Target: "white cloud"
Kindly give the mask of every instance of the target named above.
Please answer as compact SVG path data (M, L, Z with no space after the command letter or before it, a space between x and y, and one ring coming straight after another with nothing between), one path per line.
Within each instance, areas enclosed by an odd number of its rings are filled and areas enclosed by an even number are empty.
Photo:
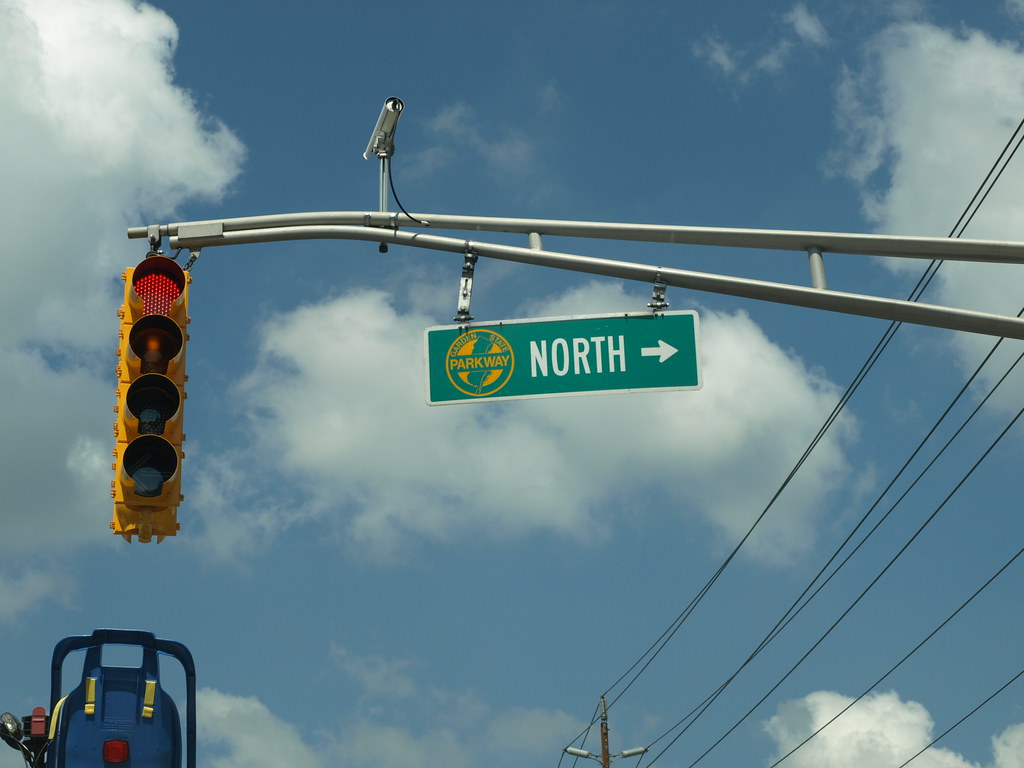
M864 766L899 765L927 746L935 737L933 721L926 709L917 702L902 700L895 692L872 694L861 700L782 763L789 768L816 768L825 764L833 768L860 768ZM765 730L777 744L776 760L787 753L850 704L852 699L833 692L819 691L781 705L777 714L765 723ZM1021 768L1021 753L1018 749L1024 739L1024 726L1016 725L993 739L994 768ZM912 763L916 768L976 768L976 764L949 750L937 746L929 748Z
M316 768L325 764L307 745L308 739L293 725L273 713L256 698L231 695L205 687L197 692L196 705L198 732L197 763L212 768L278 768L285 765L298 765Z
M539 94L540 110L544 113L548 113L558 111L562 106L562 95L555 81L549 81L540 90Z
M185 467L192 479L192 489L186 501L190 513L201 516L201 522L208 535L183 537L184 542L202 552L221 560L238 560L259 550L293 523L303 518L294 505L276 502L271 496L264 494L262 488L240 465L223 456L205 455L200 446L189 445Z
M745 86L761 74L776 74L783 69L793 48L793 41L788 39L778 39L762 50L750 49L741 49L717 35L709 35L693 43L691 50L696 58L704 60L708 65L730 80Z
M476 113L472 106L460 101L442 107L426 123L429 143L403 158L402 179L428 180L435 188L446 170L469 164L474 175L505 188L511 193L534 204L550 200L557 190L558 183L549 168L544 166L539 143L520 127L506 123L495 123ZM548 81L529 95L529 111L534 122L561 109L562 96L555 81ZM466 186L457 184L449 192Z
M606 532L621 514L663 514L703 520L718 534L721 547L735 543L795 461L837 398L834 387L767 340L748 316L706 312L702 318L705 387L702 391L426 407L423 393L422 332L437 321L417 312L400 313L384 292L363 290L275 317L263 330L258 363L242 384L240 394L252 419L256 456L238 456L231 460L275 468L311 490L298 506L321 521L339 521L354 552L385 560L424 540L481 543L543 533L585 541ZM839 423L835 441L824 441L808 468L748 545L750 554L782 562L813 544L815 524L847 472L840 444L850 437L849 424ZM593 283L551 301L529 305L522 316L548 316L618 310L635 304L618 285Z
M710 35L694 43L692 51L697 58L703 59L714 68L726 75L732 75L738 71L739 66L731 46L716 35Z
M441 764L455 768L475 766L485 762L492 765L521 765L524 758L533 760L558 753L566 739L579 732L582 723L559 711L527 708L493 711L472 694L432 689L417 700L416 726L406 727L367 717L347 717L329 734L300 731L295 723L272 711L256 697L229 694L205 687L197 692L198 763L216 768L256 768L296 764L313 768L329 765L345 768L427 768ZM405 697L401 691L394 692L400 699Z
M0 571L0 621L13 622L22 618L30 609L54 602L65 604L69 603L76 590L75 582L55 564L44 569L38 568L17 573Z
M0 346L5 365L0 366L0 421L9 437L0 448L0 484L7 494L0 548L9 555L31 551L34 545L59 546L63 541L93 539L108 535L109 489L111 460L114 389L113 372L107 384L79 366L56 370L38 350Z
M1008 728L1001 734L993 738L993 752L995 759L995 765L999 768L1024 768L1024 724L1019 724Z
M782 70L791 51L792 45L789 41L782 40L766 52L758 56L754 64L754 69L756 72L775 73Z
M828 34L823 24L819 18L808 10L804 3L797 3L785 16L785 20L792 26L800 40L816 46L822 46L827 44L829 40Z
M542 762L559 753L567 740L580 731L582 723L566 714L557 710L515 708L505 711L482 710L470 722L449 716L443 697L425 702L424 716L416 728L407 728L362 718L346 724L337 740L327 751L336 765L364 766L368 768L429 768L440 764L456 768L480 765L513 766L529 762Z
M1024 113L1024 54L1016 42L998 42L973 29L959 34L923 23L906 23L890 26L871 40L865 65L858 71L848 73L841 90L837 124L847 137L844 168L857 182L868 186L874 172L882 176L866 200L866 212L882 231L941 236L947 234ZM970 236L1008 237L1017 229L994 209L1015 199L1024 181L1005 179L970 229Z
M359 721L348 729L337 751L345 756L348 765L370 768L427 768L438 765L444 765L453 768L468 768L477 764L474 757L449 728L433 729L419 736L399 727L364 721Z
M492 765L511 766L544 760L558 754L569 739L580 732L583 723L559 710L518 706L503 710L493 709L473 690L456 691L429 685L405 675L409 661L359 655L334 645L328 655L374 699L373 714L357 717L347 716L321 750L331 765L370 766L374 768L428 768L435 765L458 766ZM388 671L385 677L390 680L401 679L403 684L380 686L377 672L365 676L366 668ZM394 704L400 704L400 710L391 710Z
M880 231L897 234L947 236L1024 113L1024 52L1017 41L997 41L973 29L956 33L925 23L900 23L886 28L871 41L864 66L846 74L838 92L837 124L846 132L844 148L836 154L839 167L861 188L865 213ZM1016 314L1024 303L1024 275L1020 267L946 262L925 301L1010 315ZM1024 175L1013 171L1022 160L1018 156L985 202L964 235L971 238L1021 240L1019 226L1024 196ZM953 338L963 366L972 368L993 339L962 334ZM925 266L917 260L902 267L918 274Z
M440 162L449 160L456 151L451 147L458 147L458 153L469 151L480 158L483 167L492 177L500 179L511 177L521 179L532 174L538 167L535 145L519 132L509 127L485 126L482 120L468 104L460 102L444 108L428 123L431 132L439 138L441 145L426 149L420 161L432 169ZM538 109L548 109L557 107L558 95L552 84L548 84L537 96Z
M349 720L339 737L326 751L329 755L356 756L356 765L401 766L424 759L423 766L436 765L438 753L446 755L446 764L477 765L501 755L497 763L521 764L524 759L541 760L559 752L568 740L579 733L582 723L561 711L520 706L496 712L473 691L453 691L419 683L411 673L412 660L387 658L378 654L362 654L332 642L327 658L361 689L367 715ZM408 727L382 722L385 717L400 722L410 717L410 707L418 727Z
M0 15L0 34L6 42L0 54L0 68L5 74L0 91L6 119L0 123L0 146L4 147L5 182L0 183L0 210L5 232L7 278L0 285L0 309L7 337L39 336L93 346L109 335L111 283L125 265L124 221L145 211L167 213L187 196L218 196L237 173L242 149L229 130L200 116L187 92L172 84L171 59L178 33L169 17L154 8L118 0L23 2L11 0ZM32 286L39 274L47 275L46 286Z
M141 260L145 247L127 242L124 227L145 212L168 214L187 197L221 195L240 168L242 146L224 126L200 114L187 92L174 84L171 60L177 40L177 29L167 15L145 4L116 0L8 0L0 5L0 101L3 105L0 142L4 172L0 178L0 227L4 231L3 279L0 283L0 323L3 327L0 418L8 435L19 435L0 448L0 485L5 489L7 516L0 549L9 554L108 536L116 333L115 311L122 286L116 279L125 266Z
M387 659L378 655L361 655L333 642L329 651L329 658L362 687L366 694L372 697L407 698L416 694L416 685L412 677L405 672L411 663L407 660L397 660Z
M708 34L695 42L691 48L692 54L729 79L743 85L748 84L761 74L773 75L783 70L790 56L798 45L825 46L830 38L820 18L809 11L804 3L798 3L780 18L785 26L781 32L773 30L770 44L763 46L754 46L748 49L739 49L716 33Z
M517 754L541 764L560 752L568 740L580 732L581 722L563 712L532 708L515 708L501 714L488 724L485 743L490 751L508 755Z

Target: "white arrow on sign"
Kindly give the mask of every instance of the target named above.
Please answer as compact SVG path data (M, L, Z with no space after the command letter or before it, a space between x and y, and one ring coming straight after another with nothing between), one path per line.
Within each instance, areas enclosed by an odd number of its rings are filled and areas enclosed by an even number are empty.
M657 347L645 347L641 348L641 353L643 357L656 356L660 357L658 363L663 363L677 352L678 349L664 341L659 339Z

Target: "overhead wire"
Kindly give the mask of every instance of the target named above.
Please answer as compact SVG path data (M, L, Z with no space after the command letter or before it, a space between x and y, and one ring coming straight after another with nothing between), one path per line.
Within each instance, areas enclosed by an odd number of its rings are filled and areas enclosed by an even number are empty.
M600 704L595 706L594 713L589 723L576 737L571 740L567 746L570 746L578 741L584 744L593 726L597 721L600 708ZM565 754L564 749L560 755L558 765L560 766ZM578 759L573 762L574 766Z
M606 689L604 696L608 694L653 652L651 657L618 695L612 699L612 704L630 687L686 620L728 566L781 495L846 406L888 345L903 322L893 320L889 325L820 428L764 508L738 543L707 582L701 588L682 611L647 650L617 679ZM927 288L942 262L932 259L908 295L906 301L917 301ZM966 212L959 217L961 222L964 217ZM972 203L980 193L976 192ZM991 169L986 180L992 175Z
M609 708L622 697L645 671L687 620L724 572L784 491L843 410L891 340L902 322L892 321L836 405L777 490L744 535L715 571L685 607L647 650L617 679L603 692L606 696L639 666L638 670L629 681L608 703ZM926 287L936 262L933 260L910 293L908 300L917 300ZM673 729L711 702L731 682L732 677L679 722Z
M682 625L722 574L806 461L839 416L891 341L902 322L892 320L881 337L818 431L777 490L745 534L711 577L701 588L682 611L645 652L617 679L604 691L606 696L635 669L642 664L639 671L608 705L614 704L646 669ZM953 227L948 237L960 237L989 193L1021 144L1020 137L1001 168L1000 163L1016 137L1024 127L1023 119L990 169ZM943 262L932 259L908 295L906 301L918 301L931 282Z
M862 366L801 456L748 530L715 572L662 634L606 691L607 695L639 666L640 668L612 700L609 706L619 699L638 679L686 621L735 557L838 417L889 344L902 323L894 320L889 325ZM735 678L764 648L810 601L848 560L852 552L802 605L798 605L864 522L865 515L802 593L754 651L724 683L653 743L657 742L685 723L693 723ZM951 230L948 237L961 237L1024 140L1024 119L1022 119ZM960 398L1002 341L1000 338L943 415L890 483L883 496L911 462L926 441ZM918 301L942 265L942 261L932 259L909 294L908 301ZM868 535L878 528L878 523Z
M1014 563L1024 552L1023 546L970 596L964 601L948 616L880 677L872 683L842 709L826 722L817 728L802 741L771 764L768 768L775 768L795 753L852 708L893 673L916 653L958 615Z
M691 768L698 764L754 712L805 661L849 614L929 525L983 462L1024 413L1023 407L1013 418L940 503L854 600L783 676L718 739L710 747L687 767ZM652 765L678 738L678 736L647 764Z
M910 464L924 445L951 410L954 404L959 400L1004 339L999 338L954 399L918 446L913 453L869 510L867 514L861 519L825 565L812 580L808 586L766 636L755 650L725 682L696 708L686 715L671 728L652 743L656 743L684 724L688 724L648 765L653 764L685 732L735 678L772 639L816 596L827 583L871 535L917 482L957 436L978 411L1008 374L1020 361L1020 356L1015 362L961 426L924 470L883 517L837 567L829 576L807 599L802 605L796 607L807 593L850 540L852 536L860 527L903 472ZM987 198L994 184L998 181L1006 167L1024 140L1024 120L1021 120L1010 139L1004 147L996 162L990 170L953 228L950 236L960 237L968 224L972 221L979 207ZM724 735L692 765L697 763L712 750L756 709L803 660L836 626L835 623L818 642L812 648L776 685L770 692L749 711ZM937 271L941 263L933 260L916 285L914 293L919 294L918 287L922 293ZM895 332L895 327L899 325L894 322L883 336L883 340L876 346L876 350L883 349L891 338L889 331ZM866 594L866 590L855 600L854 605ZM837 622L842 620L852 607L852 604ZM868 588L869 590L882 574L879 574ZM897 557L909 546L909 541L900 552ZM925 522L926 526L934 517L934 514ZM1011 423L1011 425L1020 417L1019 413ZM911 538L911 542L919 534L920 530ZM892 563L891 561L882 572L883 574ZM1024 307L1017 316L1024 314ZM987 451L983 457L988 455Z
M677 740L714 701L725 689L784 628L808 605L881 525L950 446L1005 380L1009 373L1024 357L1024 353L999 380L925 467L914 479L903 493L818 587L808 596L811 589L834 561L879 504L948 415L954 405L967 390L982 368L998 346L998 341L977 369L919 444L915 450L853 529L790 607L738 668L711 694L679 721L651 743L655 744L688 722L686 726L672 741Z
M960 237L984 202L1021 145L1021 140L1024 135L1024 118L1022 118L978 188L948 236L952 238L959 227L959 233L955 237Z
M972 716L1022 676L1024 676L1024 669L1021 669L1005 683L952 725L945 730L923 748L899 766L896 768L904 768L956 728Z
M888 345L896 331L902 323L898 321L892 321L860 369L809 444L789 472L779 487L740 540L722 562L714 573L658 638L625 672L605 690L606 696L639 666L639 670L611 701L609 707L627 691L682 626L724 572L787 487L831 427ZM909 295L908 300L915 302L928 284L930 267L936 262L932 261Z

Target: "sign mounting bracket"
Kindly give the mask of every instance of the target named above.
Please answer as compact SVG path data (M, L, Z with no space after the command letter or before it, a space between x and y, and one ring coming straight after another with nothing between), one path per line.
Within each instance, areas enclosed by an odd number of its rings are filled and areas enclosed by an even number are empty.
M654 280L651 301L646 305L655 313L663 311L670 305L666 299L666 294L667 284L662 279L660 267Z
M457 312L453 320L460 325L467 325L474 319L470 312L474 274L478 256L473 247L473 243L467 240L457 300Z

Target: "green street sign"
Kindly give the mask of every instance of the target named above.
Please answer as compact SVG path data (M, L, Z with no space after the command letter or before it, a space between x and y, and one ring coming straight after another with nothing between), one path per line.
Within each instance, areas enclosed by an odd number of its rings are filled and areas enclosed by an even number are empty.
M701 388L701 376L698 316L695 311L675 311L507 320L494 323L430 327L424 333L427 404L434 405L491 400L503 400L573 395L696 389Z

